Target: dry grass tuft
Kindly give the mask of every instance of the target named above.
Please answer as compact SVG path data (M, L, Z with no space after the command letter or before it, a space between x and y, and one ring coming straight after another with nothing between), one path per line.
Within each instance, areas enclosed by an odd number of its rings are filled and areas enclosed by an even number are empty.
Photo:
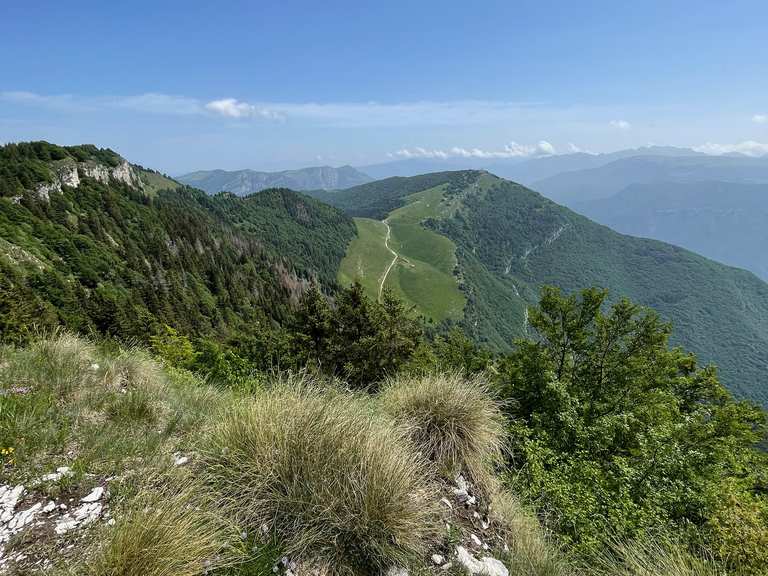
M212 511L213 507L201 496L199 488L186 479L175 487L142 491L131 503L131 508L122 512L116 525L103 534L105 540L87 561L73 572L85 576L196 576L233 563L235 559L229 545L235 539L235 530Z
M500 527L505 534L505 538L510 550L504 554L503 559L512 576L565 576L572 573L569 563L563 553L547 536L538 519L533 512L527 509L510 493L499 490L494 494L489 513L495 524Z
M488 494L495 490L493 467L500 462L505 434L505 421L498 404L492 396L484 380L479 376L465 378L456 373L420 376L400 376L389 381L380 394L380 402L387 413L410 427L413 439L427 458L436 463L443 474L450 478L463 471L469 475L471 480Z
M304 560L335 575L368 574L397 565L405 565L425 552L436 530L434 509L436 498L429 480L428 464L412 447L405 433L390 420L374 413L369 399L333 392L323 393L305 379L283 379L281 383L236 406L213 428L205 459L209 481L237 520L252 533L260 534L264 527L279 542L284 553L298 560Z
M616 542L612 547L590 563L590 567L583 572L592 576L726 576L725 572L707 559L695 556L683 547L661 535L654 538L648 538L644 541Z

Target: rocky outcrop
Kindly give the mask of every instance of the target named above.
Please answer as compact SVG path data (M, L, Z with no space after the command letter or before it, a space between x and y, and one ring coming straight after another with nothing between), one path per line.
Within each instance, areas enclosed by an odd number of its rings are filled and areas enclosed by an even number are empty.
M35 553L35 543L56 541L58 549L73 550L69 533L93 523L102 518L110 525L114 522L107 510L107 491L103 485L98 485L79 499L77 493L60 494L58 500L50 498L42 486L54 484L73 473L69 467L58 467L56 471L45 475L28 484L8 485L0 484L0 575L10 569L12 573L45 572L51 565L51 558ZM14 546L8 547L13 537L22 534L31 545L18 549Z
M40 201L49 201L51 194L62 192L62 186L74 188L79 187L81 180L80 175L90 178L107 185L112 180L140 189L144 186L139 174L127 161L123 160L116 166L111 168L105 165L90 161L84 162L68 162L54 169L54 181L38 184L34 191Z

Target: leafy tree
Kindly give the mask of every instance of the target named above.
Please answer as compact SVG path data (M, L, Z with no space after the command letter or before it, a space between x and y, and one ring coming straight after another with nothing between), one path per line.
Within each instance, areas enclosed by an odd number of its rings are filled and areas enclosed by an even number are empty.
M409 310L389 292L385 290L381 303L373 301L367 297L361 284L356 282L338 293L336 305L333 309L317 289L310 290L303 298L294 320L292 336L293 352L298 362L313 364L323 371L343 378L354 387L369 388L385 376L396 373L413 355L422 337L422 329L417 320L411 317Z
M190 369L196 364L198 354L195 350L190 340L186 336L182 335L175 329L167 325L163 325L160 329L157 334L150 336L150 342L153 352L160 358L169 365L177 368Z
M510 461L522 491L543 510L551 511L552 528L583 551L594 551L602 545L608 527L613 535L637 535L662 526L686 528L704 525L720 502L719 495L730 478L743 477L754 454L753 447L765 432L765 417L761 410L746 402L736 402L718 381L714 367L699 368L693 355L667 347L670 330L655 314L624 299L603 312L607 292L590 288L577 296L563 296L558 289L545 288L538 308L530 312L530 322L540 335L538 341L519 341L516 351L500 362L497 382L511 418L512 446ZM748 480L742 484L749 490L755 483Z

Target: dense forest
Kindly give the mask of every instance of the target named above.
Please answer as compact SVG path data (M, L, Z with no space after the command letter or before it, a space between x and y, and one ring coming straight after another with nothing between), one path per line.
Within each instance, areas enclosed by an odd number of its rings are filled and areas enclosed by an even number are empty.
M76 187L64 185L61 192L43 202L34 191L34 184L56 179L55 163L110 160L108 166L117 166L119 157L105 150L90 155L91 147L64 148L38 143L27 145L11 145L2 149L3 196L0 200L0 284L0 315L4 339L22 339L32 326L43 328L61 324L74 330L144 339L162 324L172 325L190 334L229 334L244 326L284 319L291 298L296 299L303 284L317 281L332 290L337 266L354 231L351 220L338 211L310 198L285 190L268 191L243 199L224 194L211 197L198 190L186 187L148 192L149 186L136 186L110 179L107 183L83 176Z

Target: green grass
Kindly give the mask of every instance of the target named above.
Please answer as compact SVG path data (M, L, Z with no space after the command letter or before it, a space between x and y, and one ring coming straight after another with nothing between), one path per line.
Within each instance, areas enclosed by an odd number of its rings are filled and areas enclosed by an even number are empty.
M101 542L95 542L91 558L86 562L63 573L81 576L195 576L238 564L242 557L231 544L236 541L236 530L201 493L199 484L189 479L181 479L169 486L154 486L139 493L131 502L130 508L123 511L114 528L104 530Z
M454 244L451 240L425 227L422 222L426 219L440 217L446 212L447 206L443 199L445 186L441 185L409 196L405 205L391 212L386 220L391 228L390 247L398 253L398 259L386 279L385 286L407 303L416 307L417 311L433 321L440 322L446 319L461 319L466 300L459 288L454 272L457 263ZM386 225L375 220L355 218L359 236L350 244L339 272L339 283L348 285L357 277L370 295L377 297L381 280L394 256L385 248Z
M15 462L3 464L3 483L25 483L62 465L71 465L76 474L44 489L49 496L92 487L98 478L110 478L108 503L114 526L102 522L75 535L76 553L60 556L54 551L61 542L35 543L32 534L21 534L13 546L49 546L45 554L57 562L55 574L70 576L268 576L283 554L300 565L299 574L316 572L325 576L379 574L393 567L406 567L416 576L434 574L430 553L449 550L474 529L469 520L451 515L448 534L441 518L440 492L457 469L468 473L495 533L502 537L509 550L492 549L489 553L503 561L513 576L568 576L578 574L601 576L716 576L713 565L659 539L637 544L623 542L581 570L573 570L571 560L549 539L535 516L502 488L495 473L506 434L498 404L481 380L468 380L455 375L401 376L390 380L379 395L354 394L333 385L293 376L272 375L263 388L241 393L217 389L190 373L164 369L139 349L117 349L60 332L25 348L0 347L0 447L13 447ZM173 467L170 456L178 450L193 457L185 467Z
M182 186L181 184L157 172L149 170L138 170L139 176L144 185L144 192L149 196L155 196L158 191L176 189Z
M357 235L351 242L341 263L338 275L339 284L348 285L356 279L360 281L368 294L376 297L381 279L392 259L392 255L385 247L386 227L382 222L365 218L355 218L354 220L357 230Z

